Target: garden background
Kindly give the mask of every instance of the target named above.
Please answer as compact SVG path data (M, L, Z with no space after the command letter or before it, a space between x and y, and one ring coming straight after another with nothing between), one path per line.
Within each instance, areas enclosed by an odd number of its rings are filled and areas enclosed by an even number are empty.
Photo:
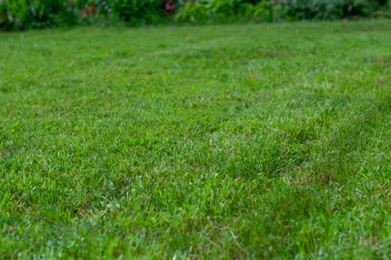
M153 24L162 24L167 23L171 24L186 23L198 24L211 23L221 23L245 21L270 21L325 20L356 19L360 17L390 17L391 9L390 1L384 0L0 0L0 30L15 30L59 27L90 24L106 26L123 23L130 25Z

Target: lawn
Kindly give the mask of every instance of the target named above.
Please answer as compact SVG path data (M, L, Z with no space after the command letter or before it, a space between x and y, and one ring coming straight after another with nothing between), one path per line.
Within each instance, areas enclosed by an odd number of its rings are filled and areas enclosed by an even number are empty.
M294 258L389 258L391 250L391 20L376 21L217 25L202 26L126 28L83 28L36 31L0 34L0 258L77 258L90 259L119 257L130 258Z

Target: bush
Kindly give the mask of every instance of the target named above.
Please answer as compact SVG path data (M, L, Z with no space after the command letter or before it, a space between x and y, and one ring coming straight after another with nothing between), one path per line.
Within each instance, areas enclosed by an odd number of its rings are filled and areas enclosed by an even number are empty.
M228 22L244 18L246 19L265 20L270 20L271 8L271 2L267 0L254 0L250 1L240 0L205 0L203 1L188 1L183 7L179 9L176 15L176 20L182 22L201 22L201 23L209 21Z
M359 0L279 0L281 1L276 1L275 6L277 16L281 19L296 20L332 20L353 17L367 17L372 15L381 5L385 5L387 3L383 1Z
M71 5L67 2L62 0L5 0L0 6L0 23L2 28L10 30L11 29L19 29L38 28L58 26L69 25L76 23L77 19Z
M112 2L113 10L121 19L132 24L147 23L152 23L156 22L160 20L162 15L162 6L161 1L153 0L113 0Z
M241 20L264 21L287 20L332 20L344 18L379 16L384 16L387 12L391 17L391 1L383 0L0 0L0 30L19 30L33 28L37 28L67 26L77 24L105 24L120 20L132 25L149 23L154 24L164 21L174 13L173 19L177 22L203 23L210 22L229 22Z
M242 18L260 21L287 20L332 20L353 17L369 17L382 6L387 6L387 0L292 0L199 0L197 1L187 1L182 8L179 9L176 15L176 20L180 22L194 22L203 23L207 21L219 21L217 22L237 20Z

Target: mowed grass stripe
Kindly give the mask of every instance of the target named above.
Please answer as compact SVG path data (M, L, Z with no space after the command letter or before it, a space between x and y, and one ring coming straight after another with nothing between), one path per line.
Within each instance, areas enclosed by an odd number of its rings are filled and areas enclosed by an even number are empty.
M391 252L390 196L391 98L390 20L343 22L145 28L125 29L80 28L68 30L50 30L0 34L0 257L87 258L139 257L144 258L203 258L340 257L387 258Z

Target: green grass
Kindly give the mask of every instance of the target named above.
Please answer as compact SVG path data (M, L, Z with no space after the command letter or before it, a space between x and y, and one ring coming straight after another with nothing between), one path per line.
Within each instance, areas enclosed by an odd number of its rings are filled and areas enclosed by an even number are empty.
M169 258L269 258L273 257L336 258L389 258L391 251L391 20L340 23L308 23L118 29L81 28L77 29L0 34L0 258L110 258L114 257Z

